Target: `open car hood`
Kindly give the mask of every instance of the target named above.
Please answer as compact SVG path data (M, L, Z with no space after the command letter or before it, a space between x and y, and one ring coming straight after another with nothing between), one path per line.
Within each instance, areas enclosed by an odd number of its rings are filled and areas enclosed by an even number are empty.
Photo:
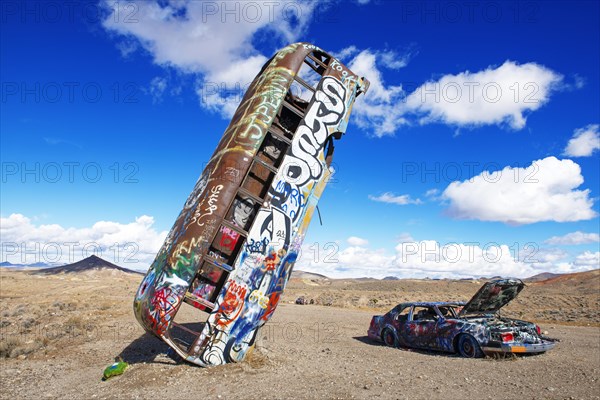
M526 285L521 280L515 279L500 279L485 283L479 290L463 308L458 316L470 314L494 313L514 299Z

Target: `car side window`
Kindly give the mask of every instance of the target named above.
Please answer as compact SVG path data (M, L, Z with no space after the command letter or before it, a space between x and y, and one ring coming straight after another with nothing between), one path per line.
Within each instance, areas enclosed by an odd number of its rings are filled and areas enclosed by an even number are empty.
M404 322L408 320L408 318L410 311L411 306L407 306L402 309L395 315L394 319L399 322Z
M435 321L439 318L433 307L425 306L415 306L413 312L413 321Z

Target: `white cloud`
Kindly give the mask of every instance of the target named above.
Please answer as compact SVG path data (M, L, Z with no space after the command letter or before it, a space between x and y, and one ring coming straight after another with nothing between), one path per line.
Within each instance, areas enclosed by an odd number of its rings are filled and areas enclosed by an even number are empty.
M561 236L554 236L546 240L545 243L552 245L576 245L585 244L596 243L600 242L600 235L597 233L586 233L579 231L574 232Z
M163 95L167 87L167 79L159 77L156 77L151 80L150 85L148 91L152 99L153 103L161 103Z
M234 93L237 87L243 87L252 81L267 58L254 47L253 40L258 33L267 34L281 44L293 43L306 29L319 2L306 0L295 1L291 4L284 2L205 2L188 0L140 1L114 2L105 0L103 4L110 11L103 23L108 31L117 35L122 41L118 46L125 56L135 50L134 44L138 44L150 54L156 64L173 67L184 72L201 75L200 87L219 87L219 92L210 96L207 103L201 105L212 110L219 108L216 104L217 99L223 109L217 110L225 116L239 104L239 93Z
M444 244L431 240L422 240L424 241L401 243L396 247L396 256L390 270L392 274L397 276L438 277L463 277L467 276L478 277L484 276L488 277L495 276L524 277L532 275L535 271L531 265L515 259L508 245L492 243L448 243Z
M381 68L399 69L407 65L412 55L410 51L402 55L390 51L386 52L368 49L360 51L356 46L351 46L337 53L342 58L354 57L347 63L353 71L368 78L372 84L368 95L357 99L355 110L353 115L358 125L373 132L378 137L394 134L397 130L406 125L440 122L459 127L474 127L482 125L507 125L517 130L525 127L528 113L536 110L549 101L552 91L564 89L563 76L541 65L534 63L519 64L508 60L498 67L492 67L476 72L465 71L458 74L446 74L439 79L426 82L410 93L406 92L401 85L386 85Z
M117 48L121 53L122 57L127 59L132 54L138 49L138 45L135 41L129 40L122 40L121 42L117 43Z
M351 45L339 51L330 53L333 55L333 56L341 60L347 59L351 57L360 52L360 51L356 46L352 45Z
M409 242L414 242L415 240L410 233L406 232L402 232L397 238L398 243Z
M577 74L574 74L573 79L574 77L574 82L573 86L577 89L579 89L583 88L586 84L587 82L585 78Z
M134 222L126 223L107 221L98 221L90 227L81 228L65 227L57 224L37 225L31 219L21 214L12 214L1 218L0 229L2 240L2 261L8 261L14 264L30 264L38 262L43 262L53 264L63 264L75 262L93 254L103 258L108 261L127 268L143 270L148 268L167 235L167 231L157 232L153 227L154 221L153 217L143 215L136 218Z
M587 251L576 256L572 262L568 262L556 263L553 268L550 272L557 273L568 273L581 272L600 268L600 252L593 252Z
M256 75L266 61L265 57L261 55L257 55L237 62L227 66L224 66L222 70L213 72L197 82L196 92L199 98L201 106L211 111L220 113L223 118L230 118L234 113L242 99L245 92Z
M353 278L366 277L383 277L386 275L382 275L394 259L394 255L388 255L385 249L371 249L364 247L352 245L341 250L338 248L333 251L322 251L317 255L311 247L304 245L295 269L310 272L320 273L332 278L355 277Z
M582 128L576 129L573 136L569 141L564 151L565 156L578 157L587 157L592 155L595 151L600 150L600 139L599 124L591 124Z
M348 244L349 244L352 246L365 246L369 244L368 240L359 237L353 236L352 236L347 239Z
M437 189L433 188L435 189L430 189L425 192L425 197L435 200L438 199L439 191L439 189Z
M378 57L386 68L398 70L407 66L409 61L414 55L410 51L400 54L391 50L387 51L383 51L378 53Z
M412 199L409 194L401 195L395 195L389 192L386 192L381 195L377 196L369 195L368 198L374 201L393 204L402 205L414 204L418 205L424 203L419 199Z
M366 77L371 82L367 95L358 97L352 115L353 119L359 127L371 130L378 137L392 134L401 126L408 123L402 115L401 103L404 96L404 92L401 85L393 85L387 86L384 81L382 73L377 65L398 67L407 63L408 56L399 56L391 52L380 52L367 49L359 52L349 61L348 66L357 75ZM353 54L358 50L353 46L340 52L344 54Z
M518 64L511 61L505 61L502 65L496 68L491 67L475 73L467 71L455 75L449 74L436 81L428 81L408 96L406 103L407 109L420 115L420 123L440 122L458 126L474 126L507 123L512 129L522 129L526 123L527 113L536 110L548 101L553 90L558 89L562 76L547 68L535 63Z
M423 241L401 241L396 247L392 254L384 249L372 249L364 247L352 246L341 250L327 260L320 259L316 260L310 256L302 256L296 268L305 271L321 273L332 278L357 277L382 278L388 276L395 276L403 278L458 278L467 277L494 276L498 275L524 277L538 273L531 265L513 259L509 247L505 245L487 244L471 244L453 243L443 244L430 240Z
M593 253L589 251L587 251L577 256L573 264L578 267L579 270L585 270L596 269L600 268L600 252Z
M443 243L433 240L423 240L419 241L401 239L393 251L369 248L365 246L350 246L329 254L328 257L315 257L314 249L305 247L295 269L323 274L332 278L358 278L363 277L382 278L388 276L396 276L400 278L439 278L490 277L497 276L525 278L543 272L564 273L577 272L597 268L599 253L586 252L569 261L565 261L569 254L559 249L545 249L533 248L516 250L513 245L491 243ZM403 234L406 239L410 238L410 234Z
M468 180L452 182L443 192L442 197L450 202L447 214L460 219L476 219L484 221L498 221L510 224L527 224L544 221L564 222L586 220L596 217L597 213L592 208L594 200L589 197L590 189L574 190L584 182L579 165L568 159L558 160L554 156L535 161L526 168L505 167L502 171L484 172Z
M568 253L561 249L557 248L538 248L538 246L531 243L524 246L527 248L519 248L519 255L521 259L527 262L533 263L537 269L543 270L552 269L552 266L567 258Z
M105 29L120 39L117 45L125 58L141 47L150 54L156 64L175 68L198 76L196 90L202 107L220 113L225 119L232 115L248 85L268 58L253 45L257 38L266 35L280 45L296 41L306 30L317 8L321 13L330 3L326 1L299 0L292 3L278 2L204 2L188 0L141 1L115 2L104 0L104 6L110 11L103 23ZM552 91L561 81L563 77L548 69L535 63L517 64L509 60L499 67L472 73L468 71L455 75L447 75L435 82L428 82L407 97L401 85L386 85L380 68L397 69L405 67L413 52L407 51L402 54L394 51L360 50L355 46L350 46L337 53L340 58L354 57L347 64L355 73L367 77L371 84L368 96L361 96L357 100L353 117L358 126L370 130L377 136L391 135L401 127L416 121L423 123L438 121L460 126L507 123L516 130L525 126L526 113L537 109L548 100ZM436 101L423 90L436 84L440 89L440 100ZM451 88L462 87L462 94L456 102ZM499 101L488 101L495 97L494 89L499 87L502 92ZM469 87L475 89L470 101Z

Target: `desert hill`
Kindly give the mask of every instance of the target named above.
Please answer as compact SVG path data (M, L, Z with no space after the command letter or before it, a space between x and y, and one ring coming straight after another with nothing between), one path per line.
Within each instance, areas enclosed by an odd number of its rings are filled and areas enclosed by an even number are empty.
M543 272L524 279L523 278L523 282L529 283L542 281L562 275L548 272Z
M562 274L558 274L547 279L531 283L532 286L544 286L548 288L556 288L557 290L561 290L561 288L568 287L583 293L595 294L600 297L600 269L593 270L575 273Z
M117 273L138 274L142 274L141 272L135 271L125 268L119 266L94 255L93 255L74 263L56 267L41 269L35 272L35 274L40 275L68 274L79 273L91 273L104 272Z

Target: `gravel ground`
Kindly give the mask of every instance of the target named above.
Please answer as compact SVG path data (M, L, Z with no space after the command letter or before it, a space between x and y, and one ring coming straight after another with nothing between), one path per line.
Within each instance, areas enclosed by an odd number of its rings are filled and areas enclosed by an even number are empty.
M541 328L561 341L553 351L541 355L499 359L463 359L453 355L388 348L370 341L365 335L373 312L355 309L308 305L281 304L274 317L261 332L254 352L247 362L206 369L177 362L166 355L167 345L143 332L134 319L131 310L131 299L140 277L113 276L109 290L112 296L103 296L92 302L86 300L100 293L95 289L105 278L84 278L50 277L40 281L15 275L7 287L7 273L2 273L3 340L5 344L17 320L22 331L23 321L30 321L29 327L21 337L20 345L31 348L0 359L0 399L38 398L223 398L309 398L456 399L460 398L525 399L600 399L600 328L546 324ZM102 370L119 355L131 364L124 375L101 382ZM30 289L43 281L44 295L30 296L23 286L28 281ZM23 308L26 298L31 301Z

